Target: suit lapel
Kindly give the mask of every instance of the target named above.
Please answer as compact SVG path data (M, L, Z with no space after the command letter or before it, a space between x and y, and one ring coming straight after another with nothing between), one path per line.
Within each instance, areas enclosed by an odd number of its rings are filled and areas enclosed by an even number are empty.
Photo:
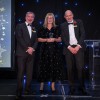
M33 33L34 35L33 31L30 39L33 39Z
M76 32L77 28L76 26L77 26L77 24L75 25L74 23L74 30L76 36L77 30ZM75 19L74 22L75 23L76 22L77 23Z
M31 39L33 39L36 32L36 31L35 27L32 27L32 32Z
M31 39L32 39L34 32L33 33L33 28L32 26L32 30Z
M24 24L24 29L26 34L29 39L30 39L29 31L28 30L26 24Z
M69 34L68 23L66 22L64 26L66 27L64 27L66 34L64 35L69 37Z

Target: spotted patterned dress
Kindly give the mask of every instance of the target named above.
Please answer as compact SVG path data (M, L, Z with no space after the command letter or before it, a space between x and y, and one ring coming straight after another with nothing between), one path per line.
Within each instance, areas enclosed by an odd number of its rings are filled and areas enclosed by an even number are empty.
M63 70L62 55L60 43L56 42L49 43L45 42L41 42L43 43L40 43L40 53L39 58L40 56L39 65L38 80L41 82L45 82L50 81L54 82L58 80L62 80L63 78ZM38 32L38 38L49 38L51 37L56 38L60 37L60 34L59 27L52 27L50 30L47 28L42 27Z

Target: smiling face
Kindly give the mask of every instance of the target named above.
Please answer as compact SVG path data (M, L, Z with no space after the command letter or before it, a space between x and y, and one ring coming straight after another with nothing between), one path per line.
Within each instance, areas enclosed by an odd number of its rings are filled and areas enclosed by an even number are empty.
M54 16L48 16L47 18L47 22L48 24L52 24L54 20L53 17Z
M68 9L65 13L64 19L65 18L67 22L72 22L73 20L73 13L69 10Z
M56 26L55 21L55 17L53 13L47 13L45 17L44 23L43 26L46 27L47 27L49 23L49 26L51 24L54 28Z
M34 20L35 17L33 13L27 13L25 18L27 23L31 24Z

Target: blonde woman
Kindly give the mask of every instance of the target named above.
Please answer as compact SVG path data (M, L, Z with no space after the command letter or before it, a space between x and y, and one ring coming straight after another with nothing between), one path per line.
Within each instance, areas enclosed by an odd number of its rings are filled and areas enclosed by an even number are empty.
M56 91L55 87L55 83L57 80L61 80L62 78L62 61L60 49L58 43L61 42L60 32L59 28L55 23L55 18L53 13L47 13L47 14L44 21L43 27L40 30L39 28L38 35L38 41L41 45L40 46L40 54L39 69L39 75L38 80L39 80L41 84L40 85L40 92L43 93L44 91L43 92L44 88L44 82L46 82L50 81L51 83L51 87L52 93L55 93Z

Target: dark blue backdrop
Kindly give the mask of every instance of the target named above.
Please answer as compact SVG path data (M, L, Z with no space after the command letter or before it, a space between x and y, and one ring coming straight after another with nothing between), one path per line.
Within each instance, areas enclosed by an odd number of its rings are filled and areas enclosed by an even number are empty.
M26 12L29 11L33 11L36 15L35 24L40 25L42 25L44 20L45 15L49 12L53 12L54 13L56 18L56 22L58 25L65 21L63 15L64 17L64 13L67 9L71 9L73 11L75 18L77 18L82 19L85 27L86 35L86 39L100 39L100 21L99 4L99 0L15 0L15 22L16 24L22 22L24 22L24 17Z

